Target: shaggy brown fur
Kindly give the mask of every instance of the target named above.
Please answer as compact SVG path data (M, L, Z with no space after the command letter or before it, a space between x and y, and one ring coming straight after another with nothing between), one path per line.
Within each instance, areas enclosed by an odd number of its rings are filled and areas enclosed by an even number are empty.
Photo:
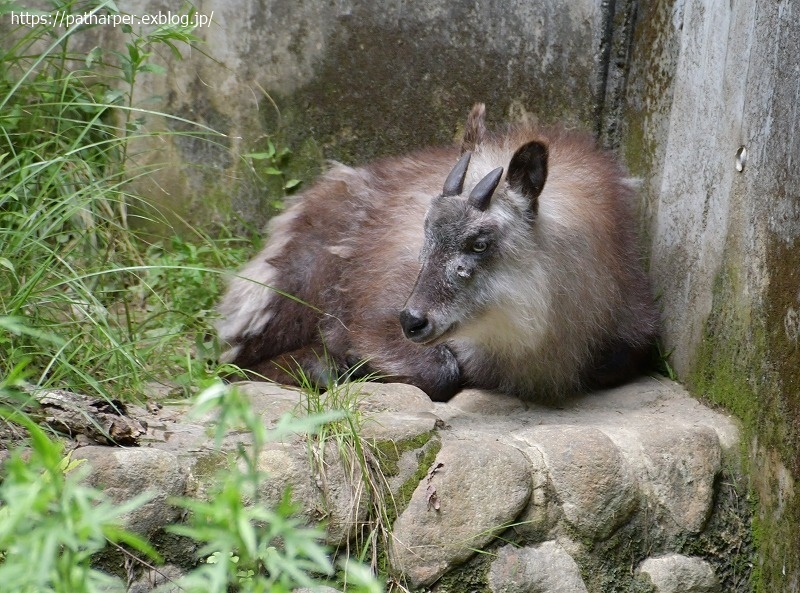
M457 147L433 148L355 168L337 165L270 223L267 247L234 278L220 305L219 336L230 344L227 360L253 372L282 382L294 382L284 370L300 367L322 386L361 359L385 379L417 385L435 399L446 400L464 385L498 389L527 398L551 399L576 389L604 385L630 376L655 338L657 321L648 282L641 266L632 211L634 191L622 168L587 136L562 131L521 128L486 136L483 105L477 105L469 116L460 152L473 151L460 196L441 197L443 181L460 155ZM499 166L507 171L482 211L466 197L479 181ZM405 339L400 312L431 323L432 334ZM489 247L479 254L473 243L483 232Z

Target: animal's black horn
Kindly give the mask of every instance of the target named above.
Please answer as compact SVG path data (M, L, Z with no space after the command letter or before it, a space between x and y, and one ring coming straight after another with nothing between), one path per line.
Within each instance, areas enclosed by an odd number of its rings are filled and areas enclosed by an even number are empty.
M488 174L476 184L469 196L468 203L479 210L484 211L488 208L493 194L503 174L503 167L498 167Z
M442 192L442 196L452 196L459 195L462 191L467 170L472 152L465 152L453 168L445 180Z

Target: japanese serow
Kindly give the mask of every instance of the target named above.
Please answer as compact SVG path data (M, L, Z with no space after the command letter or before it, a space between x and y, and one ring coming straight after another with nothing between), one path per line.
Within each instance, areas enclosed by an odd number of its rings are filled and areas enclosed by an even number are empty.
M387 381L405 382L421 387L433 400L447 400L464 386L498 390L524 398L551 402L572 392L616 384L641 371L650 356L659 322L637 243L633 183L611 155L598 149L591 137L555 128L512 127L504 133L489 134L485 129L482 103L470 112L461 147L433 148L355 168L337 165L270 224L267 247L235 277L221 303L220 337L230 345L225 359L260 377L296 384L298 366L307 378L323 386L354 368L368 369Z

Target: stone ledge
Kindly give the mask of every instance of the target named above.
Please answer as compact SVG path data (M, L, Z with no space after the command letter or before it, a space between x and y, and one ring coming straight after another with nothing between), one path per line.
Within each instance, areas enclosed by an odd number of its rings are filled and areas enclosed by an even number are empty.
M732 419L705 407L673 382L645 377L624 387L575 398L558 407L546 407L491 393L467 389L447 404L433 404L418 390L406 385L364 384L357 405L364 419L364 438L386 450L387 444L396 449L387 486L398 505L388 557L393 571L411 587L431 587L436 591L456 591L459 580L482 583L483 591L595 591L599 585L620 578L643 580L645 572L659 590L669 591L670 584L658 584L660 562L646 558L682 552L688 541L701 541L715 508L715 485L734 457L739 435ZM158 491L143 517L130 516L130 528L148 535L176 516L166 501L172 495L203 497L228 456L248 435L236 434L223 441L223 451L214 451L206 427L213 419L187 420L185 405L146 412L148 432L144 447L124 449L86 447L75 452L93 466L92 483L105 487L120 501L149 487ZM311 523L326 509L328 542L343 549L367 515L360 473L347 466L334 448L324 447L316 454L324 460L325 476L310 465L306 439L298 435L268 445L258 461L269 477L260 489L266 500L278 500L285 486L291 483L297 504ZM286 412L302 409L300 392L264 383L242 383L243 388L268 427ZM620 563L635 559L641 567L637 575L614 568L607 557L620 549L634 557L620 557ZM557 571L569 565L569 580L523 565L529 561ZM714 555L719 550L695 550L693 556ZM142 483L142 475L153 475L151 483ZM717 582L710 563L709 583ZM586 568L604 566L599 574Z

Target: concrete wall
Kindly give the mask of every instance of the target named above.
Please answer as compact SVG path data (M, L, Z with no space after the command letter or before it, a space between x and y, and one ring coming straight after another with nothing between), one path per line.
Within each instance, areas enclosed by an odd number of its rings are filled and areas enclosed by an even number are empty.
M660 0L639 5L622 122L624 155L635 172L643 177L652 276L659 289L664 315L664 336L676 374L698 394L734 412L744 423L757 515L753 530L760 548L760 591L800 591L800 502L795 488L800 471L800 166L800 1ZM736 157L744 146L747 163Z
M139 149L142 163L179 163L155 175L155 183L142 191L194 221L226 217L231 211L248 222L265 223L271 201L281 197L280 186L253 175L239 154L265 149L268 138L294 152L284 165L289 175L308 180L317 174L326 158L353 164L425 145L451 142L473 102L487 102L490 123L531 116L592 129L604 107L611 11L608 0L586 0L564 3L557 0L430 1L387 0L379 3L362 0L239 1L206 0L196 3L198 13L212 17L211 26L194 32L206 41L199 51L189 52L183 61L176 61L164 47L154 59L167 67L167 76L145 75L138 93L138 104L204 123L226 135L214 144L168 135ZM138 15L167 11L159 0L128 1L124 9ZM87 44L114 45L117 32L104 28L93 31ZM179 130L187 127L149 117L148 126Z

